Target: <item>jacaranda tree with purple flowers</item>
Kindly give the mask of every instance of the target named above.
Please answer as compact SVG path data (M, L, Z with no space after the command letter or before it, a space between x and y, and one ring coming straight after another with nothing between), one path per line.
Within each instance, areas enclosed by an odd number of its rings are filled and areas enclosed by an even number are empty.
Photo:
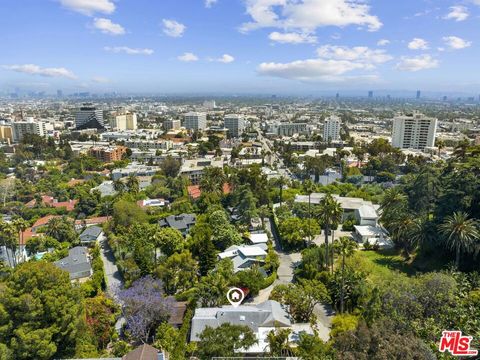
M129 332L136 341L147 343L151 337L152 332L159 326L161 322L168 320L172 311L175 301L173 297L169 297L164 294L162 281L155 279L150 276L146 276L134 282L130 288L123 290L119 292L119 299L122 304L122 308Z

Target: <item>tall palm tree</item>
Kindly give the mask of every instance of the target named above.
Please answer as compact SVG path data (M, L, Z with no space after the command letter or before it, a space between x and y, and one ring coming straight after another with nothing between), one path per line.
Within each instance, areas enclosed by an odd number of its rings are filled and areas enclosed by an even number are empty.
M272 214L270 207L267 205L261 205L257 210L258 215L260 218L262 224L262 228L265 228L265 219L266 217L270 217Z
M341 278L342 278L340 302L340 312L342 313L344 312L345 280L345 262L346 258L352 255L358 246L356 242L348 237L344 236L339 239L333 244L335 251L342 259L342 263Z
M313 182L309 179L304 182L305 191L308 193L308 225L309 241L310 245L312 242L310 225L311 221L311 195L315 188Z
M113 186L114 190L119 193L123 193L123 192L125 189L125 184L119 179L115 180L114 179Z
M19 237L18 241L19 245L26 245L24 244L23 243L23 234L29 224L22 218L16 218L12 223L15 228L17 231ZM16 257L16 253L14 253L15 259Z
M17 236L16 238L16 230L12 223L8 223L0 220L0 243L5 247L7 256L9 260L9 264L15 266L15 256L13 260L10 257L10 253L8 250L9 248L14 255L16 251Z
M128 191L135 194L139 192L139 181L136 175L131 175L129 176L128 176L126 185L128 189Z
M455 262L457 270L459 268L461 252L472 252L476 244L480 239L480 234L478 228L478 223L476 220L468 218L468 214L464 212L456 212L452 215L446 217L444 222L439 225L439 230L445 237L446 245L450 248L455 250L456 254L456 260Z
M320 202L319 220L324 226L325 237L326 253L326 265L327 269L330 265L329 258L329 233L332 225L341 221L343 210L338 202L333 198L331 194L327 194Z

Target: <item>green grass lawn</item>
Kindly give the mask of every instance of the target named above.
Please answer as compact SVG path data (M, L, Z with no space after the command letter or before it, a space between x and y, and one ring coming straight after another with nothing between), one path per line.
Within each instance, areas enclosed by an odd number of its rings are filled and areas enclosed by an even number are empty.
M392 280L396 277L403 276L407 276L415 274L415 270L411 267L399 253L393 250L384 250L380 251L356 251L354 255L347 262L355 269L366 273L369 280L375 283Z

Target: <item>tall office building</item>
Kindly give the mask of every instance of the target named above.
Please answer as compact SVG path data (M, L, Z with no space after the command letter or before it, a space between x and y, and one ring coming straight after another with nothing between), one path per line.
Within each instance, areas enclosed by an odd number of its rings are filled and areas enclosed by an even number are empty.
M60 88L58 91L57 89L57 98L62 98L63 96L63 92Z
M395 117L393 120L392 145L397 148L406 149L416 149L423 150L427 147L433 147L435 144L435 140L437 124L437 119L427 117L420 113L416 112L410 115L404 115Z
M324 141L336 141L340 139L340 137L341 119L337 116L331 116L325 120L324 125L324 131L323 135Z
M368 94L368 98L372 99L373 97L373 91L369 91Z
M416 99L420 99L421 97L421 91L419 90L417 90L416 97Z
M138 126L137 125L137 117L136 113L131 113L127 112L127 113L122 114L115 116L115 117L112 121L112 127L117 130L137 130Z
M99 129L103 129L105 128L103 116L103 110L98 110L90 104L84 104L84 106L79 109L76 114L75 119L76 128L80 130L83 129L92 129L94 128Z
M207 121L206 118L206 114L204 113L195 112L191 112L184 115L184 126L186 129L195 130L202 130L206 128Z
M242 134L244 129L245 129L245 122L244 117L240 115L230 114L231 115L226 115L224 118L224 126L229 132L232 137L238 137Z
M13 141L19 142L23 139L26 134L33 134L38 135L42 137L46 135L46 129L45 122L40 121L36 121L32 118L27 118L27 121L14 122L12 123L13 135Z

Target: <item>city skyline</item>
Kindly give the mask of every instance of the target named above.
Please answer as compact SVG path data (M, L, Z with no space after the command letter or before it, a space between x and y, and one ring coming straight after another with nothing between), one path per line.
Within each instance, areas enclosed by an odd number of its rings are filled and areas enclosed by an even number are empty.
M60 88L67 93L87 91L96 92L144 93L247 93L312 94L326 92L364 93L411 92L421 89L423 94L443 92L477 94L480 88L480 80L473 78L480 49L476 42L480 11L480 1L409 1L385 4L378 0L356 2L343 0L198 0L153 2L145 0L53 0L43 1L25 0L21 5L12 0L5 0L0 6L4 13L14 13L15 17L4 16L0 22L7 31L4 35L4 50L0 56L0 91L31 90L54 94Z

